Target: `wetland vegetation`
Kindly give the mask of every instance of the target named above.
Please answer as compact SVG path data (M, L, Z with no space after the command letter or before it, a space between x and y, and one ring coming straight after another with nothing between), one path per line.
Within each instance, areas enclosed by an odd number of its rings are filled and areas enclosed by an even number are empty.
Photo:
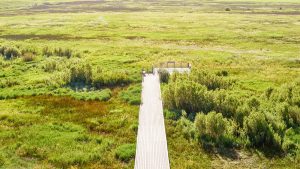
M300 3L296 0L185 0L129 1L91 0L87 1L71 0L1 0L0 5L0 168L133 168L141 89L141 70L157 63L171 60L189 62L193 65L191 74L164 74L162 88L168 145L171 168L299 168L300 152L300 107Z

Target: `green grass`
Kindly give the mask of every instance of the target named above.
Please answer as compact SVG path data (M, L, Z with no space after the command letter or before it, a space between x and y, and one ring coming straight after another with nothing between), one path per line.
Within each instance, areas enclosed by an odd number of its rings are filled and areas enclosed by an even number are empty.
M120 93L120 95L121 99L127 102L132 105L140 105L141 101L141 86L139 85L134 85L136 86L131 86L129 87L125 90Z
M136 147L135 144L126 144L119 146L116 150L116 157L121 160L125 162L127 162L133 158L135 157L135 151Z

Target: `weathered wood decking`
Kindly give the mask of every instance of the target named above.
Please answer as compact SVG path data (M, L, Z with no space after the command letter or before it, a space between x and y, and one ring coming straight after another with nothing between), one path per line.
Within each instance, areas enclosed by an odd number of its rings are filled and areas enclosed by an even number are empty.
M154 74L146 74L142 86L143 86L142 93L142 103L140 107L139 122L136 153L135 162L135 169L170 169L168 154L167 145L163 113L163 109L160 91L160 86L159 77L157 73Z
M155 73L146 74L143 78L142 88L142 103L140 107L139 118L138 134L137 139L137 145L135 161L135 169L170 169L165 128L163 112L163 107L161 97L160 85L158 71L160 69L166 70L171 74L175 72L184 73L189 73L191 69L189 63L187 67L177 68L176 65L171 69L167 64L167 67L154 68L151 70Z

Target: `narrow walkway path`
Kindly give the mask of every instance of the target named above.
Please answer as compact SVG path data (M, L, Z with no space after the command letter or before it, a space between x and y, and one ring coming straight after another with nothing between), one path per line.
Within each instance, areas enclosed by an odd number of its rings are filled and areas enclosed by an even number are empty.
M139 120L138 134L137 139L137 145L135 161L135 169L170 169L168 154L166 135L164 122L162 101L161 98L159 78L158 73L154 74L146 74L143 81L142 86L143 86L142 93L142 103L140 107Z

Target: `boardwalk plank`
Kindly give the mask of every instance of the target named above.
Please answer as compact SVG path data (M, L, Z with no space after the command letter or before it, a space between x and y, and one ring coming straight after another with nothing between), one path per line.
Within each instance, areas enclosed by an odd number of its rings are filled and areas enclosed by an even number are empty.
M161 97L160 88L159 77L157 73L155 74L146 74L142 86L143 86L142 95L142 104L140 107L139 122L137 142L137 146L135 162L135 169L170 169L169 162L167 144L164 121L163 113L163 109Z

